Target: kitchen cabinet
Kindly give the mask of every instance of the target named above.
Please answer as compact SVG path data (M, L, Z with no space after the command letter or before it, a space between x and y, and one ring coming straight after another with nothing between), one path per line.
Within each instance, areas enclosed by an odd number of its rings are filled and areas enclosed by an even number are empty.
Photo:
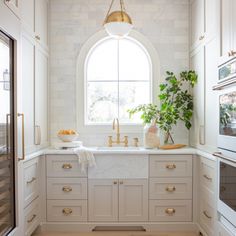
M48 0L36 0L38 1L30 0L22 0L22 9L21 18L23 26L23 27L28 33L32 35L32 39L33 37L40 45L46 49L47 49L48 45Z
M200 225L207 234L208 236L212 236L216 235L216 229L217 215L216 208L217 210L216 203L216 162L203 157L199 157L200 159L199 180L200 178L199 199L199 223Z
M35 97L35 144L37 145L41 145L42 147L46 147L48 143L48 111L47 107L48 101L48 57L47 52L46 52L40 47L36 47L35 56Z
M89 181L89 190L88 194L89 210L89 221L130 221L128 222L136 221L148 221L148 180L142 179L117 179L113 180L109 179L93 179Z
M200 45L206 42L216 36L217 30L217 1L219 0L192 0L190 3L190 22L192 31L191 36L191 50L193 50Z
M19 18L20 18L21 8L21 0L4 0L4 2L13 13Z
M221 15L221 56L224 61L225 59L226 58L235 57L236 55L236 18L235 14L236 8L236 4L235 0L221 0L221 8L220 6Z

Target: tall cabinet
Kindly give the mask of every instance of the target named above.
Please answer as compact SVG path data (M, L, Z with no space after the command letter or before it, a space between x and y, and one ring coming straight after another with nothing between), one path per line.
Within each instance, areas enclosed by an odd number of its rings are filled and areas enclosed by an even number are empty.
M47 146L48 142L48 94L47 90L48 84L48 53L47 18L48 0L39 0L35 1L31 0L22 0L22 12L21 16L22 28L22 112L25 116L25 148L26 154Z

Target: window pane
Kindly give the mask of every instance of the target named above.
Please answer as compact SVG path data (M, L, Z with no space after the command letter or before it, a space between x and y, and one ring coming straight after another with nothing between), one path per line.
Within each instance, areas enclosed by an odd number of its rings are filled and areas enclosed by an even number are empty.
M123 39L119 41L119 80L149 80L150 78L150 66L149 59L147 55L141 47L140 45L133 41L128 39Z
M89 82L87 85L87 119L88 123L103 123L112 122L112 120L116 117L118 117L118 87L117 82Z
M118 67L117 62L118 54L117 50L118 44L116 39L107 39L109 40L105 40L95 47L92 51L88 59L87 66L87 79L88 81L107 80L117 80L118 78Z
M135 107L141 104L145 104L150 103L150 94L149 83L147 82L120 82L119 89L119 96L120 94L119 101L119 111L120 121L124 123L131 123L129 122L137 123L141 123L140 116L141 115L137 115L132 118L132 120L129 119L129 115L127 111L127 110Z

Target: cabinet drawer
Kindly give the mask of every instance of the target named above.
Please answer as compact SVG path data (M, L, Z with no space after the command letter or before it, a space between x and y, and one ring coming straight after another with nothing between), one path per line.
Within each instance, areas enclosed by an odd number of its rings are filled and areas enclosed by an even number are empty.
M37 197L24 211L24 231L26 236L30 236L32 233L40 223L40 213L39 200Z
M47 199L87 199L87 178L48 178L47 181Z
M47 220L50 221L61 221L65 222L74 221L87 221L87 200L47 200Z
M151 155L150 158L150 168L149 166L150 172L150 177L181 177L192 176L192 156L190 155Z
M200 177L201 185L207 188L211 191L214 192L215 190L215 174L216 170L215 166L215 162L202 157L201 156L200 171Z
M149 183L149 199L192 199L192 178L190 177L188 178L150 178Z
M150 221L171 222L176 222L191 221L192 219L192 201L190 200L150 200L149 203L149 219Z
M215 216L215 211L213 207L203 198L201 198L200 205L200 224L202 228L206 231L207 235L212 236L216 235L215 234L215 221L216 223Z
M28 162L24 163L24 168L23 166L24 172L24 181L24 205L25 207L33 200L39 195L39 180L38 182L39 176L39 163L38 158L36 158Z
M50 177L84 177L88 175L86 173L82 173L79 164L78 159L76 155L48 155L47 158L47 176Z

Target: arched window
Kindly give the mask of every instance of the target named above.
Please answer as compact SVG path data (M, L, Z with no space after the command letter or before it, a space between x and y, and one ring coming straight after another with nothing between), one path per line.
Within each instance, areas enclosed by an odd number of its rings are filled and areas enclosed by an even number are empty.
M124 124L137 123L142 123L138 117L138 116L131 120L129 118L127 110L141 104L151 103L152 99L151 89L152 79L152 65L150 57L144 46L135 39L130 37L121 39L117 39L106 37L95 44L90 50L87 56L84 69L85 75L85 124L102 124L111 123L114 118L119 118L120 122Z

